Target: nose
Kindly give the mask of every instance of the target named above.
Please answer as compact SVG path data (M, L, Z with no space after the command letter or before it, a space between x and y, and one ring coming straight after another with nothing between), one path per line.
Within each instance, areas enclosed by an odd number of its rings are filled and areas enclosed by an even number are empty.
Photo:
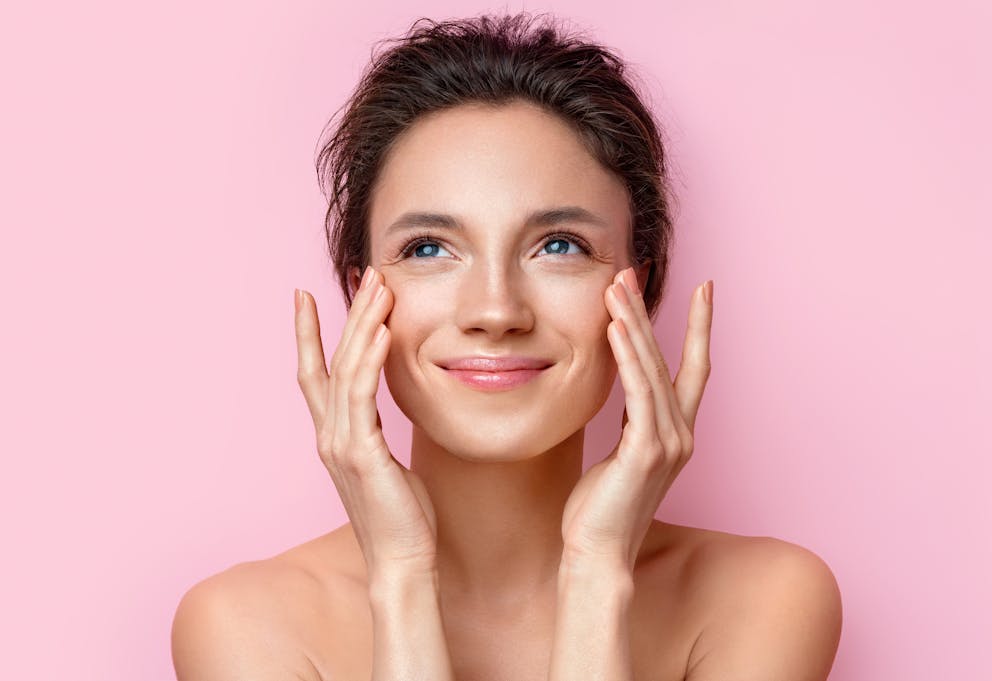
M526 279L522 272L512 266L505 267L478 261L468 269L458 283L456 311L456 324L466 333L484 333L494 340L498 340L505 334L526 332L532 329L534 322L534 314Z

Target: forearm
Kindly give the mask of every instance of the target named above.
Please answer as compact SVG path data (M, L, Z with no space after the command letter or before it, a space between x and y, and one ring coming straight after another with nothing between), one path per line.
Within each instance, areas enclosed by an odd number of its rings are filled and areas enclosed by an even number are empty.
M627 571L617 568L608 569L589 565L567 567L564 563L559 570L556 618L550 665L549 681L632 681L633 675L628 626L628 615L634 589L632 576Z
M412 575L395 575L370 579L370 602L373 624L373 654L372 681L455 681L442 623L437 576L435 572Z

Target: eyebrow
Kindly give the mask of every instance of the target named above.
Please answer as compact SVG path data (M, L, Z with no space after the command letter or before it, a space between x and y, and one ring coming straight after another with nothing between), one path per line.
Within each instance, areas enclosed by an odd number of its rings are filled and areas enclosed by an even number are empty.
M601 227L607 227L609 223L603 218L579 206L564 206L554 208L534 211L527 218L525 224L529 227L544 227L566 222L582 222ZM429 212L411 211L403 214L388 227L386 231L387 235L400 230L421 227L435 227L462 230L463 226L456 217L446 214Z

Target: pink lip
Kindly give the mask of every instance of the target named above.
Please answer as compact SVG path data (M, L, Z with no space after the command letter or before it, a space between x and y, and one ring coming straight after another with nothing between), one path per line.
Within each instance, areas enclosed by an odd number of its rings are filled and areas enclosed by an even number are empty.
M438 361L437 364L443 368L451 370L466 370L490 372L501 372L528 369L543 369L554 363L549 359L519 356L491 356L477 355L452 358Z
M483 371L450 369L445 371L463 383L475 389L486 391L503 391L512 389L527 383L536 377L546 369L522 369L506 371Z
M501 357L476 355L454 358L438 361L437 364L453 377L472 388L484 391L503 391L515 388L529 382L554 363L549 359L518 356L505 356Z

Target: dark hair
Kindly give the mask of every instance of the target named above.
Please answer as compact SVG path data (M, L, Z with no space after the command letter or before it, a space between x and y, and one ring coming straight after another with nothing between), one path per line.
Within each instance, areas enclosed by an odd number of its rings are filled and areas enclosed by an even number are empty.
M329 201L325 224L328 247L349 310L353 299L347 276L352 267L361 272L369 262L368 220L372 190L386 154L397 137L423 114L467 103L500 105L522 100L539 105L570 125L596 160L623 180L630 196L631 222L630 257L637 266L652 262L644 293L645 304L652 319L660 302L667 277L673 222L666 160L658 126L626 75L624 61L608 49L562 29L554 16L521 14L478 17L437 22L426 18L417 19L404 37L387 40L399 44L372 58L352 96L339 126L320 150L316 162L320 188Z

